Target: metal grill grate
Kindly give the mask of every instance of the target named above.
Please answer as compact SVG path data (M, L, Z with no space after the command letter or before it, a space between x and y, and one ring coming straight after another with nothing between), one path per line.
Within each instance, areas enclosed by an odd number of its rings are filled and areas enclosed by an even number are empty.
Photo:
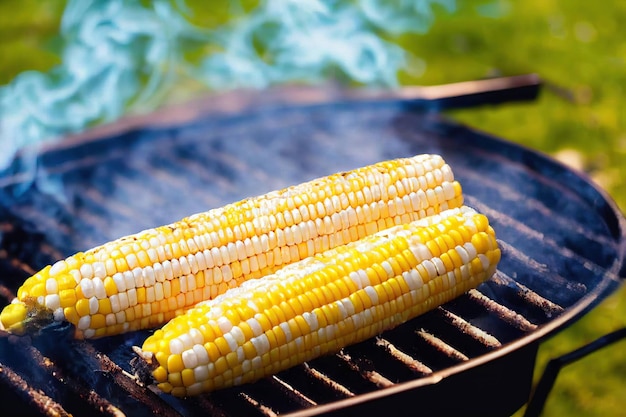
M467 204L488 215L499 237L504 256L496 277L452 302L372 340L345 349L337 355L321 358L251 385L182 401L137 384L131 365L133 345L141 345L147 331L90 342L70 341L67 327L57 326L32 339L0 335L0 398L26 414L170 415L311 415L319 413L368 413L419 403L422 409L445 414L455 410L480 411L485 415L509 415L528 399L537 341L576 318L619 284L624 252L623 220L611 203L586 180L539 155L451 123L435 115L406 110L402 102L352 101L305 107L264 107L235 115L215 115L172 127L145 128L77 142L43 153L34 182L26 184L27 172L0 175L0 300L6 305L21 281L34 270L69 254L154 225L167 223L192 213L323 175L395 157L431 152L443 154L463 186ZM435 404L451 389L462 391L457 404ZM495 390L485 399L485 389ZM8 400L18 393L19 402Z
M336 355L319 359L289 370L250 386L213 393L205 397L183 401L161 396L139 385L129 366L130 360L130 345L141 341L141 336L126 336L92 342L69 341L70 329L56 328L37 338L3 337L2 383L9 392L18 394L45 413L76 414L97 412L106 416L135 415L144 406L165 416L194 414L198 411L211 415L274 415L288 413L394 386L470 360L500 348L504 342L461 317L483 310L497 318L500 338L507 340L534 330L537 326L521 315L476 290L458 300L379 337L345 349ZM554 306L548 302L552 309L543 311L548 318ZM97 374L92 377L85 377L84 371Z

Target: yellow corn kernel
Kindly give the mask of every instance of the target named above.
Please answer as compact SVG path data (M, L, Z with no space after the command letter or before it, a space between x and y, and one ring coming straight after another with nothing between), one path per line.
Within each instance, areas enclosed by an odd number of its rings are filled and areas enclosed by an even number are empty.
M112 311L111 307L111 303L109 299L101 299L99 300L98 301L98 312L105 315L111 313Z
M194 395L209 389L218 389L256 380L295 365L338 350L350 344L364 340L438 306L473 288L493 274L500 257L495 235L484 216L463 206L412 223L400 225L327 252L299 261L263 278L247 282L246 287L225 293L218 299L205 301L165 325L162 332L156 332L146 340L142 350L157 360L155 382L163 384L162 368L168 371L166 379L173 395ZM186 352L189 368L170 370L169 362L174 353L168 355L155 349L159 346L177 344L176 339L167 339L168 335L193 341L194 328L213 321L222 324L223 335L214 337L203 344L188 345ZM466 238L442 254L425 258L423 248L430 242L453 231ZM225 318L224 312L248 299L253 300L260 294L278 304L255 303ZM196 370L198 349L207 349L201 357L208 357L215 370L213 376ZM197 377L191 385L179 373L192 370ZM459 266L452 261L451 251L461 252L454 259L467 259ZM320 298L314 292L318 288L325 296Z
M167 370L168 374L180 374L180 372L185 368L180 354L170 354L167 358Z
M417 220L425 215L460 206L462 202L461 186L454 179L450 168L439 155L419 155L414 157L387 161L347 172L339 173L193 215L172 224L149 229L104 244L84 252L80 252L43 269L25 281L18 291L16 301L27 307L22 319L25 331L31 326L40 326L39 321L28 320L29 312L45 309L53 311L70 307L72 298L70 290L74 291L77 316L84 317L95 313L84 305L83 299L111 300L111 306L100 305L99 314L117 313L117 302L127 303L135 311L127 326L114 326L115 331L134 330L157 325L203 300L213 298L249 279L273 273L288 264L359 239L393 225ZM71 315L78 339L101 335L92 327L78 326L75 315ZM0 315L0 321L15 324L17 310L13 308ZM346 290L339 282L331 288L333 298L338 293L345 294ZM295 311L305 308L299 300L288 304ZM49 315L57 320L71 320L61 314ZM475 227L483 227L479 220Z
M60 304L62 308L72 307L76 305L77 301L76 296L76 292L72 289L64 289L59 292ZM72 321L68 319L68 321L72 322Z
M75 306L71 305L73 306L67 307L66 306L63 310L64 316L65 316L67 321L71 323L78 323L78 321L80 317L77 312Z
M160 384L161 383L163 383L167 381L167 370L163 367L161 366L154 370L153 372L153 378L154 376L156 382Z
M95 329L100 329L105 327L105 315L103 314L95 314L91 316L91 324L90 328Z
M76 303L76 310L79 316L83 317L84 316L88 316L90 312L89 301L88 299L82 298L83 299L79 299Z
M110 297L111 296L118 293L118 290L116 285L112 278L108 275L104 280L104 286L106 293L106 295Z

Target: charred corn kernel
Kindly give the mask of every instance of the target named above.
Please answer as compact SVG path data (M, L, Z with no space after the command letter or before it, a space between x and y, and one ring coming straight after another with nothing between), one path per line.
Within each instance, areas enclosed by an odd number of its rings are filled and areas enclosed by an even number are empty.
M396 326L460 295L489 278L495 271L501 255L494 233L485 216L463 206L424 219L396 226L353 242L299 261L260 279L254 279L212 300L204 301L172 320L146 340L141 353L154 367L154 380L160 385L166 382L173 395L189 396L205 391L250 382L374 336L382 331ZM428 243L437 237L448 235L457 231L455 245L440 254L443 249L437 246L437 255L430 252ZM199 329L211 322L220 323L221 334L208 336ZM238 310L239 314L226 319L224 313L235 306L247 306ZM188 384L179 374L193 369L193 384ZM464 259L461 265L441 258L451 259L454 252L460 254L454 259ZM160 351L158 346L170 345L171 353ZM307 299L295 308L290 301ZM173 370L171 361L179 361Z
M127 299L130 306L140 305L123 330L134 330L161 324L203 300L212 298L249 279L272 273L285 265L360 238L392 225L419 219L425 215L460 206L462 202L461 186L454 179L451 169L439 155L420 155L414 157L383 162L351 171L336 174L194 215L172 224L143 231L74 255L45 268L26 280L18 292L16 300L27 308L12 308L0 314L0 323L18 333L36 325L29 319L39 310L57 311L53 319L71 321L76 327L76 337L83 338L93 335L94 326L78 327L77 317L96 314L117 313L117 302L86 312L83 299L108 300L115 297ZM59 307L67 308L74 298L77 313L67 317ZM118 333L120 326L105 327L104 335ZM343 292L344 288L333 288L333 295Z

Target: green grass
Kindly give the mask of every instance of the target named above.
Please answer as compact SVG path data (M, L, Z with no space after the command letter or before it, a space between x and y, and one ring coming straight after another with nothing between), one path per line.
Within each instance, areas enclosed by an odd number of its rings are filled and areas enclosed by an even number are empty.
M623 103L626 92L626 38L619 23L626 21L626 2L551 1L533 0L522 1L464 1L454 13L438 8L435 24L428 33L401 37L398 41L426 63L421 76L402 74L402 83L427 85L475 79L496 75L512 75L532 72L540 74L547 84L536 102L452 111L449 115L461 122L555 156L565 155L564 150L576 156L580 168L610 194L623 211L626 207L626 166L626 111ZM626 388L626 344L621 342L565 369L559 377L547 404L545 415L608 416L623 415L626 404L622 391ZM34 0L16 2L0 0L0 56L4 57L0 71L0 85L7 83L22 71L34 69L44 71L59 63L56 34L65 2L60 0L41 2ZM548 359L568 352L606 333L626 325L626 289L622 288L581 320L541 346L536 373L541 372Z
M60 59L56 42L62 13L66 1L52 0L43 2L36 0L27 0L16 2L9 0L0 0L0 56L2 60L0 67L0 86L8 83L22 71L33 70L46 71L60 63Z
M414 45L413 50L427 62L428 67L422 78L414 81L429 84L479 78L495 74L507 75L532 72L540 74L546 84L541 97L536 103L459 111L450 114L457 120L545 152L555 154L565 149L577 150L582 160L582 166L603 188L607 189L622 208L626 207L626 183L623 179L622 167L626 161L626 114L622 101L626 91L626 38L620 36L618 23L626 17L626 3L620 2L607 7L597 7L593 2L575 1L551 1L507 2L509 13L497 19L480 16L473 7L466 6L454 14L441 13L433 28L428 34L404 41L405 45Z
M564 149L580 158L579 165L589 176L610 194L623 211L626 207L626 111L623 103L626 90L626 37L620 35L619 22L626 21L626 2L599 3L580 1L538 1L499 2L509 13L496 19L481 16L474 6L464 6L455 14L440 13L434 27L428 34L404 40L428 65L422 78L413 81L422 84L433 84L480 78L495 74L509 75L532 72L539 73L546 83L539 100L530 103L454 111L449 114L461 122L555 156L565 155ZM626 342L621 342L563 369L546 404L545 415L564 416L623 416L626 402L623 392L626 387ZM622 288L574 325L541 345L536 372L540 375L549 359L571 351L602 335L626 325L626 289Z

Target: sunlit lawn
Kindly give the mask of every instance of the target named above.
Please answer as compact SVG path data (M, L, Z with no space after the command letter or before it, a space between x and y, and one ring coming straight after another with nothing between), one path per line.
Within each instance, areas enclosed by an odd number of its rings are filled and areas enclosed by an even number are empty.
M542 94L535 103L456 111L450 115L467 124L565 159L582 168L615 199L623 211L626 207L626 111L624 107L626 92L626 38L620 28L620 23L626 20L626 2L601 3L581 1L537 1L495 2L508 11L504 16L493 18L482 16L474 7L466 6L454 14L441 13L431 31L426 35L407 40L427 64L426 73L416 82L428 84L478 78L496 74L538 73L547 82ZM622 416L626 407L626 342L621 342L566 368L561 374L546 406L546 415L561 416ZM626 324L626 290L622 289L573 326L541 346L537 371L542 371L548 359L565 353Z
M398 40L424 62L419 74L401 76L404 83L435 84L474 79L496 75L509 75L536 72L545 80L545 87L537 102L453 111L449 116L472 126L567 160L585 171L616 200L622 210L626 208L626 183L623 179L626 160L626 111L623 106L626 92L626 37L619 25L626 20L626 2L551 1L532 0L523 2L505 1L466 1L451 13L442 8L438 9L435 24L428 33L403 37ZM626 344L622 342L567 368L560 376L547 404L546 415L607 416L623 415L626 408ZM59 63L55 50L55 37L64 1L24 1L18 2L0 1L0 85L9 82L18 72L30 69L46 70ZM573 326L541 346L537 372L541 371L548 358L560 355L626 324L626 290L622 289Z

